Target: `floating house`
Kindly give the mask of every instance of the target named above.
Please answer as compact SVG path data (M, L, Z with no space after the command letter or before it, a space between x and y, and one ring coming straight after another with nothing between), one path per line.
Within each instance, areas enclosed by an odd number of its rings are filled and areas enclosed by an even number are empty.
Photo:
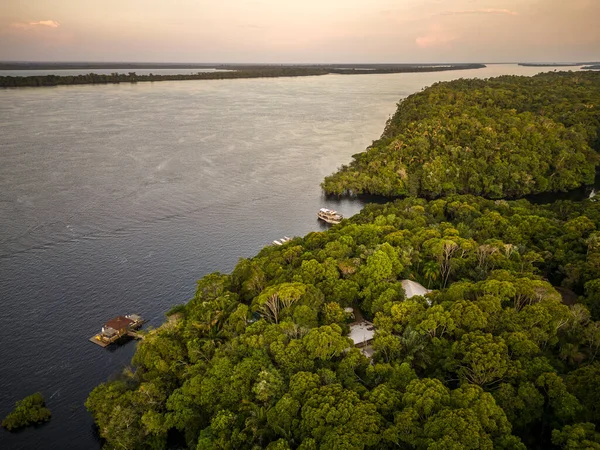
M136 332L145 322L141 316L133 314L122 316L118 316L106 322L101 329L101 332L90 338L90 341L100 346L105 347L117 341L122 337L126 335L137 339L142 337Z

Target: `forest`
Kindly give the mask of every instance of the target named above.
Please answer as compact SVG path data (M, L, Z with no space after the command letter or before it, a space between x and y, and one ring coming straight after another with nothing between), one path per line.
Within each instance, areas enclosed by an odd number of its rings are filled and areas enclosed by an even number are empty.
M350 165L324 182L325 191L373 192L407 196L382 204L367 204L360 213L323 232L313 232L279 246L266 246L253 258L241 259L231 274L212 273L199 280L194 298L169 310L165 324L148 332L138 346L130 368L92 390L86 403L107 449L158 449L163 448L220 449L431 449L600 449L600 203L590 199L577 202L561 200L540 206L525 199L508 200L526 193L568 189L593 180L598 159L598 75L552 73L530 78L512 77L439 83L401 102L380 140ZM369 353L349 338L350 324L358 315L373 323L374 335ZM407 296L402 283L406 280L416 281L432 291L424 295Z
M367 207L359 214L324 232L314 232L279 247L268 246L252 259L241 259L231 274L212 273L199 281L194 299L173 308L165 325L148 333L137 349L131 368L93 390L85 404L94 417L107 448L288 449L549 449L600 449L600 354L600 203L560 201L550 205L534 205L525 200L509 201L457 195L435 200L412 198ZM372 359L364 355L347 337L349 319L344 307L356 308L376 325ZM401 279L412 279L434 290L425 297L405 298Z
M353 75L385 74L415 72L433 72L453 70L462 70L484 68L486 65L476 64L451 64L449 65L363 65L344 67L339 67L335 65L285 65L277 66L269 65L265 66L245 65L220 65L218 71L204 72L190 74L156 75L158 74L139 75L134 72L103 74L90 73L83 75L0 76L0 88L19 87L36 87L66 85L97 84L110 84L148 82L188 80L215 80L234 79L312 76L332 74Z
M506 76L484 80L467 79L438 83L401 101L394 116L388 121L383 135L364 152L354 155L352 162L324 180L322 186L325 192L336 195L355 194L372 194L394 197L411 195L432 198L453 194L472 194L494 199L515 198L537 193L564 191L593 183L599 161L600 139L600 72L551 72L532 77Z

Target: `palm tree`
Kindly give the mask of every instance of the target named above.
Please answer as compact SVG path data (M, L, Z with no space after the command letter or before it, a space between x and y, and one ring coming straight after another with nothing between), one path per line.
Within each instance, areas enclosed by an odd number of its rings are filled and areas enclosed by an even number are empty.
M426 352L425 353L426 344L424 336L420 334L409 326L407 326L403 334L400 338L403 350L406 355L406 359L415 367L423 369L430 363L430 359Z
M248 414L245 421L245 427L243 431L250 437L249 443L253 443L255 442L261 447L265 446L262 444L269 442L274 435L273 431L270 426L267 419L267 414L271 407L259 406L252 402L243 400L243 405L241 409L246 411Z
M431 282L437 280L440 272L438 264L434 261L430 261L425 263L423 269L423 274L426 280L428 280L428 288L430 288Z

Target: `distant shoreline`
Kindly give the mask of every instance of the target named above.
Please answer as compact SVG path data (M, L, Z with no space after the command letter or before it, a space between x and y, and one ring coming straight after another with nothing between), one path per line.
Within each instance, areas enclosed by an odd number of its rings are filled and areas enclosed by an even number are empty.
M259 66L239 65L203 66L202 68L215 68L221 71L187 74L157 75L156 74L138 75L134 72L105 74L65 75L0 76L0 87L40 87L64 85L99 84L112 84L163 81L196 80L219 80L230 79L317 76L331 74L349 75L368 74L385 74L478 69L487 67L482 64L470 64L406 65L402 64L394 65L360 64L362 65L341 65L271 66L267 65ZM178 68L182 67L147 67L143 69ZM74 69L74 67L60 66L64 69ZM115 67L105 67L104 69L119 69ZM28 67L26 70L41 70ZM47 67L46 70L56 70ZM134 69L130 65L127 69ZM25 70L21 65L20 70ZM197 64L194 68L200 68Z
M518 63L519 66L528 67L576 67L584 65L584 63Z
M302 63L298 64L240 63L167 63L145 62L66 62L14 61L0 61L0 70L78 70L135 69L140 70L157 69L205 69L228 70L238 70L262 68L310 68L333 69L351 68L374 69L392 69L451 66L455 67L481 65L472 63L425 63L421 64L413 63L340 63L330 64Z

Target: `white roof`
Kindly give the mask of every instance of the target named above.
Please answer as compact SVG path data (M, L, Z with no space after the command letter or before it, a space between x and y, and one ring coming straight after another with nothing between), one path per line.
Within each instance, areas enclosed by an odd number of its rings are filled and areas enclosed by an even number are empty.
M406 294L406 298L409 299L414 296L423 296L431 291L420 284L411 280L402 280L401 282Z
M362 321L362 322L350 325L350 332L348 336L354 343L354 345L358 345L366 342L374 338L375 331L374 327L372 323L366 321Z
M362 347L360 350L366 357L370 359L372 358L374 354L374 350L372 346L373 345L369 345Z

